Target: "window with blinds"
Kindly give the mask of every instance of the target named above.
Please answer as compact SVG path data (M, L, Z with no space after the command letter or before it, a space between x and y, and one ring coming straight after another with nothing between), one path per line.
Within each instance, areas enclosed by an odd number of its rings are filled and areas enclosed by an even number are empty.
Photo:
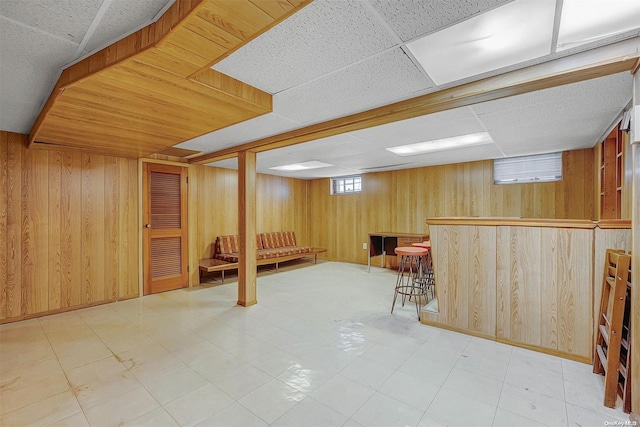
M518 157L498 159L494 160L493 174L494 184L529 183L558 181L562 180L562 152L548 154Z
M362 190L362 177L359 175L353 175L355 176L337 177L331 178L331 194L345 194L361 192Z

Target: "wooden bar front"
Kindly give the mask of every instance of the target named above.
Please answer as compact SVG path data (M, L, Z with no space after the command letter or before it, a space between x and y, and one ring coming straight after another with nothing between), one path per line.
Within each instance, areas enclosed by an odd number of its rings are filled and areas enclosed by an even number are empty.
M627 224L604 224L583 220L553 220L501 218L435 218L426 220L431 238L437 294L437 310L423 310L422 323L438 326L590 363L592 356L595 295L600 295L604 251L608 246L628 250L630 231Z

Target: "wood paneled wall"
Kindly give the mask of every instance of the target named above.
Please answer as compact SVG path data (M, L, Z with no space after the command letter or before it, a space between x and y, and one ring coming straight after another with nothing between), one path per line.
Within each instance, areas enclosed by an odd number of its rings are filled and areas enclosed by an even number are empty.
M195 197L195 201L189 205L196 210L191 225L191 238L195 245L192 261L196 264L192 270L191 284L197 283L197 260L212 257L214 241L218 235L238 234L238 172L234 170L198 165L190 167L190 193ZM293 230L300 244L306 245L311 244L307 223L308 212L307 193L307 181L269 175L259 174L257 178L257 213L256 232L283 231Z
M71 151L26 149L28 136L0 131L0 296L0 322L28 317L41 313L53 312L136 296L139 292L138 265L138 161Z
M495 226L430 224L431 231L438 313L424 311L421 320L426 323L589 362L592 354L593 246L594 228L568 228L571 224L541 225L502 225L497 220Z
M433 250L436 283L456 283L456 286L437 287L438 303L438 314L423 312L422 319L424 323L442 326L495 339L496 321L496 231L496 227L482 226L431 226L432 244L437 251Z
M492 179L492 160L367 174L363 175L363 190L361 194L343 195L329 195L329 178L310 180L309 222L311 243L315 246L328 248L327 259L366 264L368 251L362 249L362 243L367 242L367 233L384 231L421 233L427 231L423 220L428 217L483 216L572 219L592 219L594 214L594 186L593 149L569 151L563 154L564 179L560 182L527 184L494 185Z
M499 340L546 349L590 362L592 351L592 274L593 257L592 248L593 230L582 229L527 227L497 226L497 314L496 335Z

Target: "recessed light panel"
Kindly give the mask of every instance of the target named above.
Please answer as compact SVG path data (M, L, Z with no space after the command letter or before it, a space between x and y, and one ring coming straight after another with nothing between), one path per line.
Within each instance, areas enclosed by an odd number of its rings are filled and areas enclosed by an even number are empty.
M314 169L329 167L334 166L334 165L318 161L309 161L305 162L278 166L269 168L269 169L283 171L298 171Z
M409 43L407 47L436 84L440 85L516 64L550 54L551 50L555 8L555 0L517 0Z
M640 0L564 0L559 30L557 50L561 51L602 39L640 27Z
M390 151L399 156L408 156L440 151L450 150L464 147L489 144L493 143L491 136L485 132L472 134L418 143L393 147L386 148L386 150Z

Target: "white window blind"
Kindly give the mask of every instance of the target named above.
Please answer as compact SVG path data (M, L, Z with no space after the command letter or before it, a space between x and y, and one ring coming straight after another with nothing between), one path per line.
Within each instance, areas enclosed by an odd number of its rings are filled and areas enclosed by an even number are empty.
M525 183L558 181L562 180L562 153L554 153L539 155L497 159L494 160L494 184Z

